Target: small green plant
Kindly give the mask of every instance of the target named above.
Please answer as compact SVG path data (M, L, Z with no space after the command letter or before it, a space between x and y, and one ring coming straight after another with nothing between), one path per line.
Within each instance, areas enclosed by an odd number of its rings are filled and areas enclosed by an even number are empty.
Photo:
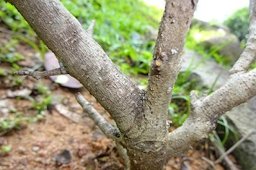
M50 106L50 105L52 101L52 97L50 96L42 96L44 97L40 97L40 99L36 100L34 100L32 106L33 104L33 109L37 110L37 111L39 114L43 112L41 111L47 110L48 106Z
M21 128L25 125L25 123L27 120L27 118L22 116L22 114L20 113L15 113L15 114L10 116L7 118L5 118L0 120L0 135L3 135L10 132L14 130L17 130Z
M237 134L236 135L236 130L232 127L225 116L222 116L218 119L217 124L217 128L216 132L217 131L221 141L222 145L225 145L227 141L230 136L231 135L236 136Z
M21 80L23 80L20 76L16 75L12 76L8 76L9 81L9 85L8 83L9 87L20 87L21 86L23 81Z
M23 113L19 112L12 112L14 113L10 113L10 115L8 117L0 119L0 136L2 136L16 130L19 130L25 127L26 127L27 124L36 122L41 120L44 119L44 116L40 114L30 115L28 116Z
M17 46L19 42L16 40L13 39L11 40L3 45L4 46L0 47L0 63L4 63L3 62L11 64L11 65L13 68L17 68L18 67L17 62L22 60L25 58L22 55L16 52L16 46Z
M46 96L50 95L51 92L50 91L48 87L43 84L44 83L38 82L40 83L36 84L35 89L39 94Z
M6 76L6 71L4 69L0 68L0 77L2 77Z
M40 114L50 106L52 102L52 95L51 97L49 88L42 83L39 82L36 86L35 89L34 89L37 94L37 98L32 101L33 105L32 103L33 109L38 110L36 111Z
M205 90L203 86L201 84L200 86L200 81L197 77L193 76L192 72L188 68L186 71L182 72L179 74L175 85L173 91L172 101L170 105L169 106L169 115L170 119L175 127L181 126L187 118L189 115L191 111L190 104L190 91L195 90L201 91Z
M12 146L10 145L3 145L2 147L1 145L0 154L1 155L6 155L11 152L12 148Z
M178 127L182 125L189 115L190 113L190 100L188 96L173 96L172 98L172 102L169 106L169 110L168 111L170 119L175 127Z

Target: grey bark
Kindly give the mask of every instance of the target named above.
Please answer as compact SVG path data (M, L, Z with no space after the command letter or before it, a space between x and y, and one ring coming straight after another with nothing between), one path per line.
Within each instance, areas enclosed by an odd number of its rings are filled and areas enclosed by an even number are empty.
M9 0L20 12L38 35L53 52L64 65L66 72L80 81L97 100L110 114L116 123L121 133L120 139L120 143L127 151L131 164L131 169L148 170L162 169L167 159L171 156L177 156L183 153L199 140L206 138L208 133L215 127L217 117L236 106L244 102L256 94L256 69L246 73L234 74L230 80L222 87L210 95L204 98L198 99L193 95L192 104L192 114L181 127L168 134L167 127L167 110L171 97L172 89L179 71L185 36L190 24L195 8L197 4L197 0L167 0L165 11L161 23L154 53L154 58L149 77L149 85L146 94L142 91L127 77L121 73L91 36L92 31L84 31L80 23L63 7L59 0ZM255 49L248 51L247 55L254 55ZM251 22L251 26L255 26L256 22ZM93 117L96 119L102 117L98 115ZM104 125L109 126L104 119ZM256 33L253 28L251 32Z

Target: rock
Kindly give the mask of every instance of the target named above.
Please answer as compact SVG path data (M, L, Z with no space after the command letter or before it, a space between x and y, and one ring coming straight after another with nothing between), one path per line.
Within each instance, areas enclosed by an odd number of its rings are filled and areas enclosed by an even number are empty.
M61 166L59 165L68 164L70 163L72 158L71 154L69 150L63 149L65 150L63 150L58 154L54 157L54 159L56 163L56 165Z
M0 118L4 118L8 117L8 116L10 112L11 111L15 110L14 106L13 105L8 99L5 99L1 100L0 98Z
M229 62L233 64L239 57L242 51L241 46L240 48L240 43L237 37L234 35L228 32L223 29L219 29L221 30L216 30L216 32L223 32L220 34L216 33L217 36L214 35L213 37L207 37L201 44L207 48L216 48L220 55L224 56Z
M194 28L195 27L199 27L200 31L196 36L198 37L194 37L198 42L199 44L207 49L212 49L222 56L224 56L226 61L232 64L238 59L242 51L242 48L241 48L239 39L233 34L229 31L229 29L223 26L209 24L209 23L198 20L194 20L192 24Z
M81 158L89 153L90 150L87 145L80 145L77 150L76 155L80 158Z
M48 153L47 150L41 150L38 152L38 156L42 157L46 157Z
M29 94L30 95L32 91L29 89L25 88L23 89L14 91L8 90L7 93L7 97L12 98L16 97L29 98Z
M181 71L185 72L187 70L191 71L193 77L196 77L196 79L200 79L196 82L201 82L201 85L205 87L210 88L216 89L223 85L225 83L229 76L228 72L221 66L216 63L213 59L207 59L194 52L188 50L187 49L185 53L182 57L182 66Z
M33 146L32 149L33 152L38 152L40 149L40 147L38 146Z
M256 116L256 95L255 97L249 100L248 102L236 107L227 113L228 118L230 119L235 126L241 136L242 137L254 131L255 132L251 134L234 152L235 155L244 169L249 170L255 170L256 168L255 159L256 161L256 122L255 124Z
M17 150L19 154L24 155L26 154L26 148L21 146L20 147L19 146Z
M77 89L75 88L81 88L82 86L82 84L77 80L73 77L68 74L66 74L64 75L50 76L50 79L57 83L58 83L65 87ZM45 54L44 66L47 71L55 69L60 67L59 63L54 53L50 52L49 52Z

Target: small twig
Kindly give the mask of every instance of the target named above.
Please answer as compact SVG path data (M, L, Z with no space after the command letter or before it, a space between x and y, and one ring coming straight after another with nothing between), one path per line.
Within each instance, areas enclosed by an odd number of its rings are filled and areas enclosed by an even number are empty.
M92 20L92 21L87 30L86 30L88 34L92 37L93 35L95 23L95 20Z
M201 159L208 163L210 165L211 165L212 168L215 169L215 165L214 162L205 157L201 157Z
M75 95L76 99L80 105L81 105L84 110L88 115L96 124L102 131L105 135L111 138L116 141L119 141L121 137L121 135L118 129L110 124L102 115L95 110L87 100L83 97L81 93L76 93Z
M216 142L213 142L214 145L217 150L218 150L220 155L223 155L223 158L221 159L225 159L224 160L228 166L230 170L238 170L238 169L234 164L229 158L227 155L225 155L224 156L225 152L224 148L220 147ZM215 161L215 164L217 164L221 162L222 161L219 162Z
M191 161L191 159L187 157L182 157L181 168L182 169L184 169L191 170L191 166L190 166L188 161Z
M57 75L67 74L67 73L64 67L59 67L61 68L52 69L54 70L44 71L34 71L22 70L14 73L14 74L23 75L31 76L35 78L36 79L40 79L46 77Z
M210 140L217 150L219 154L219 155L223 155L225 152L224 147L223 147L221 142L220 139L216 140L216 139L210 137ZM238 170L238 169L234 164L229 158L227 155L223 157L224 160L230 170ZM214 138L218 137L217 132L215 131L213 133L216 137ZM215 162L217 161L213 162L216 164L221 163L219 162Z
M236 143L229 149L218 158L215 162L216 163L220 163L223 159L224 158L229 154L235 149L244 141L251 135L256 132L256 131L252 131L250 132L246 135L244 136Z
M119 156L121 156L124 161L125 168L126 170L130 170L130 160L128 156L127 151L119 142L116 142L116 146Z

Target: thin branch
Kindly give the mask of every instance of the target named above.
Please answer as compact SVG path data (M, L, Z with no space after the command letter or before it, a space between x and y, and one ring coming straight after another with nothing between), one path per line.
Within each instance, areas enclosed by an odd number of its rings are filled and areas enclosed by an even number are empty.
M212 168L213 169L215 169L215 165L214 162L203 156L202 158L201 156L201 159L208 163Z
M223 152L221 156L215 161L216 164L219 163L224 159L225 159L226 156L232 152L242 143L250 136L254 133L256 132L255 130L250 132L244 136L237 142L229 149L225 152Z
M88 115L96 124L102 131L105 135L113 139L114 140L120 140L121 136L120 132L119 132L118 128L114 127L109 123L107 121L102 115L95 110L87 100L83 97L81 93L76 93L75 95L78 102L82 107L84 110Z
M221 142L222 141L217 141L212 139L211 137L210 140L216 149L218 151L219 155L224 155L225 151L223 146ZM235 164L231 161L227 155L226 154L223 158L225 162L229 168L227 169L234 170L238 170L238 169ZM214 164L217 164L221 162L222 161L217 162L216 160ZM215 134L213 135L217 135L216 131L212 132Z
M231 161L227 155L226 154L223 158L225 162L229 168L227 169L234 170L238 170L238 169L235 164ZM219 146L217 146L219 145L214 143L215 148L216 148L221 155L223 154L224 156L225 150L224 149ZM215 164L218 164L216 161Z
M67 73L64 67L59 67L61 68L52 69L54 70L44 71L33 71L23 70L15 72L14 74L23 75L31 76L38 80L39 79L46 77L58 75L68 74Z
M192 147L196 143L201 140L208 137L208 133L214 129L216 125L217 118L226 112L230 110L236 106L245 102L256 95L256 68L246 73L241 74L237 74L230 79L226 84L208 96L202 99L197 100L196 105L192 108L192 112L189 117L182 126L171 132L168 137L169 151L171 156L176 156L183 153Z
M231 75L232 74L240 72L244 72L248 70L252 62L255 60L256 56L256 5L255 0L250 0L250 17L249 34L248 39L246 45L246 46L240 57L233 67L230 71Z
M125 167L125 170L130 170L130 160L127 154L127 150L118 142L116 142L116 146L119 156L121 156L123 158Z

